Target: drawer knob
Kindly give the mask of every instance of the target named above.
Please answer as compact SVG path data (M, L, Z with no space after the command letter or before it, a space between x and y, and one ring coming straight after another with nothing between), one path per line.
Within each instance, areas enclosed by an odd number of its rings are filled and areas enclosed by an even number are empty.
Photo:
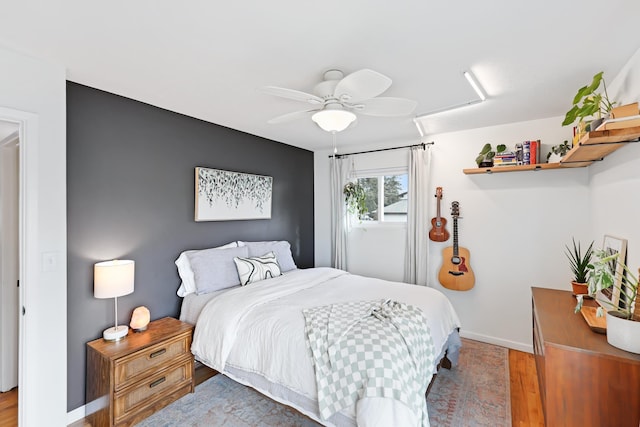
M166 348L165 348L158 350L150 354L149 358L154 358L163 354L166 353Z
M151 383L150 383L149 387L152 388L166 381L166 377L162 377L156 380Z

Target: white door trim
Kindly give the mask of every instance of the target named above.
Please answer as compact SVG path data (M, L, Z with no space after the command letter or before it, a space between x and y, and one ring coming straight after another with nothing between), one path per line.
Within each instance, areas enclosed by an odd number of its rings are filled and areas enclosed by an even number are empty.
M29 425L29 414L38 414L37 397L33 396L33 391L37 389L37 377L32 379L26 366L37 366L39 361L37 356L36 315L28 310L34 286L30 286L31 283L38 283L39 269L38 214L37 210L38 192L38 118L36 114L0 107L0 119L19 124L20 151L19 192L19 252L20 256L19 271L20 288L19 293L20 308L19 333L18 400L18 426Z

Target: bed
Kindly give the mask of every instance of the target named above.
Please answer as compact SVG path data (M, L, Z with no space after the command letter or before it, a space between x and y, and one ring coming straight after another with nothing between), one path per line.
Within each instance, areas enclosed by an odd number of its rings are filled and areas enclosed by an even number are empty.
M395 301L420 309L430 330L435 356L429 363L429 380L444 355L455 365L460 344L458 335L459 319L447 298L440 292L430 288L364 277L331 268L297 269L291 257L289 244L285 242L235 242L237 246L226 246L209 251L200 259L192 252L176 263L183 281L178 294L183 297L180 319L195 325L192 350L197 360L236 381L253 388L274 400L290 406L322 424L330 426L407 425L428 425L428 420L397 400L383 397L361 397L356 403L326 417L319 410L316 370L306 330L309 325L305 318L309 310L320 306L331 307L356 301ZM243 285L234 284L230 256L235 260L236 280L244 281L239 259L258 260L258 267L275 260L275 271L267 272L264 276ZM218 276L221 269L227 269L226 275L231 277L222 288L210 285L211 281L225 281ZM195 284L185 285L185 280L190 281L184 260L189 259ZM262 258L265 249L270 249L271 259Z

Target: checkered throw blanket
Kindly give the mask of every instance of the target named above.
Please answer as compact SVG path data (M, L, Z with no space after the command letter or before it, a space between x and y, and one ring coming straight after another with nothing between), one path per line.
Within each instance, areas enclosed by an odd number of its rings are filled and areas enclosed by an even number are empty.
M363 301L335 304L303 310L308 343L315 367L320 415L324 421L335 413L354 404L359 398L380 397L396 399L411 409L424 426L428 426L425 393L432 376L436 355L429 328L420 308L388 300L374 301Z

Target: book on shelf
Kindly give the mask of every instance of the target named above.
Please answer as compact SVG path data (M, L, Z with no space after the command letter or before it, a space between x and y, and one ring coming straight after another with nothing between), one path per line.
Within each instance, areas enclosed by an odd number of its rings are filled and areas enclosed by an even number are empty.
M527 165L530 164L530 157L531 153L530 148L530 141L525 141L522 143L523 147L523 165Z
M522 143L518 143L515 147L516 155L516 160L518 165L522 165L523 163L523 147Z
M528 164L536 164L540 163L540 140L531 140L533 141L529 141L530 145L530 163Z
M517 161L515 157L512 157L508 158L500 158L498 159L494 158L494 163L512 163L510 162L516 163Z

